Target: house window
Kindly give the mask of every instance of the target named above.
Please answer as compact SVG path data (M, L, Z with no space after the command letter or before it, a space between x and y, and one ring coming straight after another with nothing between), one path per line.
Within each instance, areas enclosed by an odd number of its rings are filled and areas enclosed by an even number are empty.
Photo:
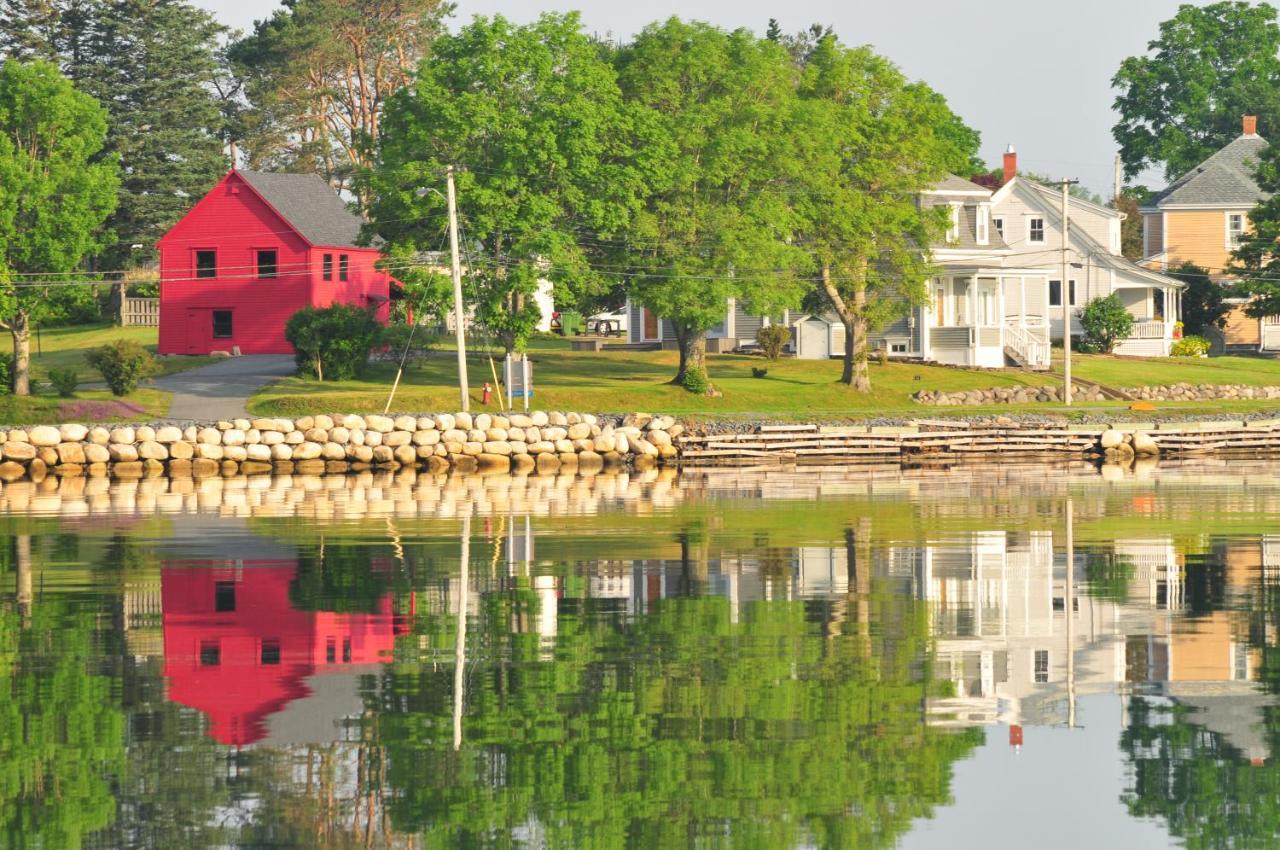
M216 612L234 612L236 609L236 593L235 582L231 581L221 581L215 582L214 607Z
M231 310L214 310L212 313L212 334L214 339L228 339L233 337L233 322Z
M344 663L349 663L352 657L351 646L351 639L348 637L344 637L342 648L342 659Z
M1034 662L1033 675L1035 683L1047 683L1049 676L1049 654L1047 650L1036 650L1034 654Z
M908 343L892 343L890 347L891 353L902 354L908 353Z
M211 279L217 277L217 252L214 250L196 250L195 255L196 279Z
M257 250L257 277L262 278L276 278L278 269L278 255L275 249Z
M1049 280L1049 306L1054 307L1062 307L1062 286L1060 280ZM1071 307L1076 305L1076 280L1069 280L1068 293Z
M262 641L260 653L260 660L262 665L276 665L280 664L281 654L279 639L270 639Z
M328 638L326 642L326 663L331 664L336 663L336 643L334 638Z
M1040 217L1034 217L1029 219L1028 226L1028 243L1043 244L1045 240L1044 219Z
M333 279L333 255L329 253L323 254L323 280L330 281Z
M993 226L998 235L1002 238L1004 237L1004 221L1003 217L993 217Z
M961 208L959 204L951 204L950 210L949 226L946 235L946 241L950 243L959 241L960 213Z
M216 666L220 665L220 645L215 641L202 641L200 645L199 654L199 661L201 666Z
M1227 247L1233 249L1238 248L1245 228L1245 215L1241 213L1231 213L1227 215Z
M989 223L990 211L988 207L984 205L979 205L975 227L975 237L978 244L985 245L989 243Z
M339 255L339 280L344 282L348 280L349 259L347 255Z

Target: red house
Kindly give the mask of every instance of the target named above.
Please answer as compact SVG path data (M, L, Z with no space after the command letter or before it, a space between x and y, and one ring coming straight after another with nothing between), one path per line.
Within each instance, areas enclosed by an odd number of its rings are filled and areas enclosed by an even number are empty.
M232 170L158 242L160 257L160 322L158 351L162 354L201 354L238 349L241 354L293 354L284 334L285 323L300 308L341 303L375 308L384 323L389 312L390 276L374 268L381 252L355 244L363 223L319 175L271 173Z
M408 624L393 612L391 594L385 596L374 613L341 613L296 610L289 601L289 586L296 574L296 560L248 562L166 562L161 569L165 672L168 699L205 713L210 721L209 735L226 745L246 745L265 739L268 719L295 701L311 696L315 677L339 675L390 661L396 636L407 632Z

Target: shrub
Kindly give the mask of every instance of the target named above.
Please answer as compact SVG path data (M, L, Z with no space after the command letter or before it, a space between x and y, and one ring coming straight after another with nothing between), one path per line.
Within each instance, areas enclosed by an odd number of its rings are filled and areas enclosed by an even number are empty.
M136 341L118 340L90 351L87 356L89 364L101 372L113 395L122 396L133 392L141 381L156 376L160 371L159 363L152 354Z
M1174 342L1171 348L1171 355L1178 357L1200 357L1208 354L1211 344L1209 340L1198 336L1188 336Z
M767 376L768 372L767 368L756 367L752 367L751 371L753 377L758 378L763 378Z
M1118 295L1114 293L1108 297L1094 299L1088 302L1081 315L1081 322L1084 332L1084 345L1087 349L1103 353L1110 353L1119 341L1129 336L1132 331L1134 322L1133 316L1126 310Z
M313 376L321 380L344 380L356 377L367 363L370 351L379 341L384 331L371 310L339 304L323 308L305 308L295 313L286 324L285 337L295 349L295 358L299 373Z
M757 331L756 340L760 346L765 357L770 360L776 360L780 358L786 345L790 342L791 335L789 329L783 325L770 325L762 327Z
M696 367L687 368L681 385L688 391L695 394L706 394L710 386L710 383L707 375L705 369Z
M889 350L883 347L876 350L876 361L878 365L883 366L888 365L889 359Z
M10 394L12 389L12 375L13 357L11 352L0 352L0 396Z
M79 381L78 373L73 369L50 369L48 375L50 382L60 396L66 398L74 398Z

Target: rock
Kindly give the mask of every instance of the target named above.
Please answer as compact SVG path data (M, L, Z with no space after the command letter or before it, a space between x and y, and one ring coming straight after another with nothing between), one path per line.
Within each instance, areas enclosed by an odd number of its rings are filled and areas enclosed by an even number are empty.
M482 442L487 439L485 431L473 428L468 430L467 434L470 441L477 441Z
M272 448L264 444L251 445L246 446L247 460L259 462L270 462L272 459Z
M473 417L473 421L472 428L481 431L486 431L492 427L493 419L491 415L487 413L479 413Z
M643 439L634 441L634 450L637 454L656 458L659 454L657 447L652 443Z
M483 451L483 443L479 441L467 441L463 443L462 454L472 456L480 455Z
M364 417L365 426L365 430L384 434L393 431L395 428L394 420L390 417L379 415L368 415Z
M147 440L138 445L138 454L141 459L146 460L164 460L168 459L169 455L168 449L160 443L154 440Z
M59 427L60 442L65 443L77 443L85 440L89 430L86 426L78 424L64 424Z
M670 416L657 416L651 420L645 427L648 431L667 431L675 422L674 418Z
M415 448L411 445L406 444L396 447L393 451L393 456L395 461L405 466L413 466L416 462L417 458Z
M285 443L280 443L270 447L269 451L271 460L279 462L292 461L294 454L294 447Z
M196 458L212 461L220 461L224 458L223 447L219 445L204 443L196 444Z
M441 434L438 430L430 429L420 429L412 434L412 441L415 446L433 446L440 442Z
M38 447L53 447L58 445L62 441L59 429L49 426L37 426L28 430L28 442L32 445Z
M21 443L9 441L4 443L0 450L0 455L2 455L5 461L25 462L33 460L36 456L36 447L28 443L23 442Z
M289 445L297 445L306 441L306 436L300 431L292 430L284 434L284 442Z
M442 432L453 430L457 427L455 417L450 414L439 414L434 417L435 427Z
M361 445L348 445L347 450L347 456L349 460L362 463L371 463L373 460L373 451L372 447Z
M292 447L292 459L296 461L320 459L322 453L322 445L315 442L306 441Z
M568 431L565 427L552 426L541 428L541 436L543 440L555 441L568 438Z
M327 442L322 447L322 451L321 455L325 460L338 461L346 460L346 447L335 442Z
M328 430L330 441L345 445L350 441L350 437L351 431L343 426L338 426Z
M37 447L36 459L41 461L48 466L55 466L58 462L57 450L53 447L44 446L46 447Z
M268 432L261 432L260 436L261 438L259 442L268 446L285 443L287 434L277 431L270 431ZM327 441L327 436L326 434L323 441ZM318 433L324 434L323 431Z
M349 414L344 416L341 422L341 426L351 431L363 431L366 426L364 418L358 415L353 414Z
M505 428L491 427L483 431L486 441L505 441L509 439L509 431Z
M168 446L170 459L175 460L190 460L194 455L194 444L183 441L178 441Z
M510 460L512 474L526 475L536 470L537 463L534 458L528 455L513 455Z
M615 433L613 438L614 442L614 450L622 455L629 454L631 450L629 437L620 431Z
M165 426L156 431L155 441L164 444L174 443L182 440L183 435L181 429L173 426Z
M603 455L609 453L614 452L616 448L616 439L614 435L607 435L602 434L593 440L593 451Z
M510 456L504 455L499 455L486 453L482 453L476 457L479 471L488 472L505 472L510 470L511 464Z
M304 416L295 420L295 427L305 431L314 427L316 417L310 416Z
M418 430L418 421L415 417L402 415L395 418L393 422L394 430L410 432L411 433Z
M510 423L509 427L524 428L532 427L534 424L533 420L529 415L517 413L513 413L509 418Z
M575 453L573 442L564 437L563 439L555 440L554 445L557 452L561 454L571 454Z
M89 430L87 438L90 442L99 445L105 445L110 442L110 432L108 429L98 426Z
M251 421L250 427L259 431L275 431L279 430L275 419L257 418Z
M140 425L135 430L135 434L136 442L140 443L155 440L155 429L147 425Z
M240 463L247 459L247 448L242 445L223 445L223 458L224 464L228 461L236 463Z
M1124 434L1118 430L1112 429L1108 429L1102 433L1100 441L1101 448L1104 450L1113 449L1124 444Z
M111 460L116 463L125 463L134 462L139 460L139 456L137 447L131 444L113 443L107 447ZM5 454L7 458L8 453L6 448Z
M135 430L131 427L123 426L111 429L109 440L111 444L133 444L135 441Z
M648 424L654 418L651 414L636 412L625 416L622 421L623 426L629 427L640 428Z
M25 477L26 473L26 467L18 463L7 460L0 464L0 480L9 483Z
M325 430L312 427L307 429L303 433L306 441L316 442L321 444L329 442L329 433Z
M419 417L416 421L416 428L413 430L432 430L436 429L436 424L434 418L425 416L423 417Z
M8 432L6 442L29 443L27 431L22 429L15 429Z
M536 411L529 414L530 419L532 426L540 428L549 424L549 419L548 414L542 411Z
M548 474L558 472L561 466L560 459L553 453L545 453L536 456L536 469L539 474Z
M474 427L473 418L469 412L458 412L454 416L457 428L463 430L469 430Z
M586 423L580 422L575 424L570 425L567 431L567 435L570 440L588 439L591 435L591 426Z
M221 445L223 436L223 432L215 428L205 427L198 432L197 437L197 442L202 444L215 445Z
M555 445L549 441L540 441L528 444L528 452L533 455L538 455L546 453L555 453Z
M672 441L670 435L664 430L651 430L646 435L648 441L659 447L668 446L672 446Z
M1132 445L1135 453L1139 455L1150 456L1159 454L1159 448L1156 442L1151 435L1145 432L1134 432Z
M483 443L483 453L493 455L499 455L506 456L512 453L511 447L509 443L505 441L487 441Z
M246 436L245 431L237 428L233 428L223 432L222 437L222 444L225 446L233 446L237 447L242 446L246 443Z
M83 450L87 463L92 464L103 464L109 462L111 458L109 451L105 446L100 444L91 442L84 445Z
M565 414L560 412L549 412L547 415L548 423L553 426L563 427L569 425L568 420Z
M386 434L383 439L383 444L393 449L398 447L407 445L412 442L413 432L402 430L396 430Z

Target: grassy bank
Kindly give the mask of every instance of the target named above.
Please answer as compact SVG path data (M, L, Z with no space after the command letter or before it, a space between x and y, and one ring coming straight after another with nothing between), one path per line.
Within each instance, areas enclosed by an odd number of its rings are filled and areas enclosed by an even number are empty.
M33 376L45 382L50 369L75 369L82 383L100 382L103 376L88 364L87 355L92 349L117 340L131 340L144 346L155 353L159 329L152 327L122 327L106 324L97 324L45 329L33 336L31 348ZM160 358L163 374L175 373L213 362L213 357L176 356Z
M708 358L710 378L723 395L714 399L696 396L667 383L676 370L675 352L571 352L563 342L538 342L531 353L535 366L536 408L597 411L658 410L675 414L716 417L845 418L964 415L999 412L1066 413L1062 405L1036 404L962 408L936 408L917 405L910 396L920 389L955 391L1012 386L1058 385L1058 375L1011 370L982 371L903 363L871 364L873 391L860 395L839 384L840 362L785 359L770 363L756 356L714 355ZM1127 360L1095 356L1077 356L1072 365L1077 376L1115 386L1133 386L1188 381L1210 383L1280 384L1280 362L1250 358L1217 358L1210 360ZM359 381L323 382L293 377L264 388L250 402L251 411L267 415L296 415L321 410L382 411L396 370L393 364L375 364ZM407 370L393 404L395 410L425 411L457 408L454 353L445 349ZM1250 413L1276 406L1271 401L1162 403L1159 410L1195 416L1231 412ZM480 386L493 380L487 355L474 353L467 364L474 405L480 403ZM1073 406L1070 416L1103 415L1118 417L1128 414L1126 402L1104 402ZM753 377L752 368L768 368L766 377Z
M69 422L128 422L151 421L162 418L167 414L172 396L166 392L143 388L122 399L114 398L107 390L94 390L78 391L75 399L65 399L54 395L42 394L26 397L0 396L0 427Z

